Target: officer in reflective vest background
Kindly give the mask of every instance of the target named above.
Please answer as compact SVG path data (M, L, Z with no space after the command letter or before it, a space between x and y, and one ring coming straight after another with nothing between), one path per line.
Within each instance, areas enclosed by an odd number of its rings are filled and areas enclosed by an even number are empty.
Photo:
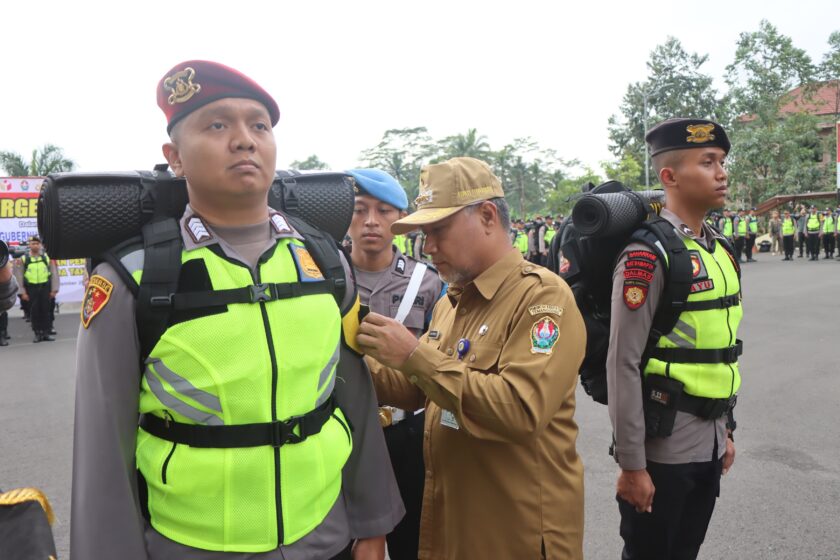
M654 166L665 189L666 202L660 216L671 223L691 256L693 282L685 308L671 333L664 333L652 348L647 348L655 311L662 298L667 275L666 264L645 244L633 242L623 252L613 273L610 341L607 362L609 410L614 432L614 456L620 468L617 484L624 560L695 559L704 539L720 488L720 476L731 467L735 459L733 406L740 382L737 358L742 344L736 338L741 315L739 268L722 236L702 222L708 210L723 206L728 190L724 161L731 145L721 125L702 119L669 119L652 128L646 138Z
M22 287L20 294L22 299L29 302L31 325L34 332L33 342L54 341L54 337L50 335L51 324L50 319L52 300L59 291L59 278L56 266L43 251L39 236L35 235L29 239L29 254L21 257L17 272L19 276L17 280Z

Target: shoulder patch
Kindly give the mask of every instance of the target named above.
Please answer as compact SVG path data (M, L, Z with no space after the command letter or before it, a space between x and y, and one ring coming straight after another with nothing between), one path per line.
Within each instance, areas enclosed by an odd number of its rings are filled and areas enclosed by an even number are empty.
M102 276L98 275L93 275L89 280L87 291L86 291L81 311L81 321L85 329L88 328L92 320L105 306L108 302L113 289L113 284Z
M627 256L629 260L643 259L652 262L656 262L658 257L655 253L649 251L641 250L635 250L627 252Z
M530 315L547 314L554 314L558 316L563 316L563 308L559 306L553 305L543 305L538 305L530 306L528 309Z
M289 246L298 269L301 282L311 282L324 280L323 274L311 255L305 247L291 243Z
M699 251L691 250L689 252L692 268L692 278L695 280L699 280L708 278L708 273Z
M635 281L625 281L623 289L624 302L629 309L635 310L641 307L646 300L648 292L649 286L647 283Z
M554 320L548 317L544 317L533 324L530 333L531 354L546 354L550 355L559 337L559 326Z

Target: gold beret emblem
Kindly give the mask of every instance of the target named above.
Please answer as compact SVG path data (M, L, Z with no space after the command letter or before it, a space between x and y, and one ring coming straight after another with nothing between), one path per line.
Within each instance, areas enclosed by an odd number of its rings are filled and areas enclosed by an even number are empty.
M193 82L195 72L193 68L188 67L183 70L178 72L166 78L163 85L166 90L171 92L167 100L170 105L186 102L201 90L201 85Z
M685 139L689 143L704 143L712 141L716 138L712 133L714 129L715 124L699 124L695 125L688 125L687 130L690 135Z

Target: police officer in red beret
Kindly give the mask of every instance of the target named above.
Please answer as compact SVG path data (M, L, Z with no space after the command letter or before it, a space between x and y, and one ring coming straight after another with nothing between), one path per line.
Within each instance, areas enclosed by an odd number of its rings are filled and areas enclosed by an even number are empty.
M169 140L162 149L173 173L186 178L189 203L180 221L164 220L145 228L142 241L113 249L91 275L84 300L78 346L70 557L82 559L318 560L334 558L381 560L385 553L385 536L405 513L388 460L371 381L359 354L349 347L358 325L358 300L348 265L334 248L335 267L322 267L309 251L312 231L267 204L267 194L275 176L276 146L272 129L280 118L277 104L262 87L237 71L217 63L194 60L175 65L158 83L157 100L168 121ZM170 263L178 272L175 292L153 300L146 291L169 272L160 262ZM159 333L149 318L152 305L169 313Z

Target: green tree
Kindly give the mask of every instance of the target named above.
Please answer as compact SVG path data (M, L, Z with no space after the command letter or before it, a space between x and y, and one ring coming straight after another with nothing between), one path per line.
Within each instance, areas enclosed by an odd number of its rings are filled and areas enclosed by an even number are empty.
M740 206L755 206L767 198L777 195L822 190L829 187L829 169L820 163L824 147L817 128L818 118L803 112L765 124L758 120L744 122L733 128L731 140L735 147L728 157L729 183L731 187L733 200Z
M765 20L760 23L758 31L740 34L734 60L727 68L726 80L729 85L733 107L739 113L729 130L733 146L728 158L729 181L735 200L741 205L754 205L773 195L820 190L827 187L828 170L821 162L825 141L820 137L817 117L806 113L782 113L781 108L789 99L789 91L802 85L801 94L807 97L819 84L813 80L819 77L816 69L806 52L794 46L790 38L779 33L775 27Z
M406 191L409 201L413 201L418 193L420 172L422 165L437 154L438 144L432 140L425 127L413 127L415 128L392 129L386 131L378 145L362 152L360 159L366 167L376 168L385 171L398 180Z
M766 123L776 118L786 93L798 86L811 82L815 75L816 70L809 56L805 51L794 46L790 37L780 34L776 28L766 20L762 20L758 31L740 33L734 60L726 69L726 81L729 86L734 111L740 115L752 115Z
M835 87L834 104L833 108L835 116L835 122L840 119L840 31L836 31L830 34L828 42L830 50L825 54L819 68L819 72L820 78L826 82L834 83Z
M65 156L61 148L51 144L46 144L42 148L33 150L31 158L28 162L18 153L9 151L0 151L0 165L10 176L45 176L51 173L72 171L76 166L75 162Z
M633 190L645 187L644 182L639 178L642 174L643 164L638 161L632 153L626 152L620 160L612 162L602 162L601 167L607 179L621 182L628 188Z
M587 166L581 174L560 180L552 191L546 196L546 202L549 209L552 213L562 213L565 217L569 215L575 202L582 192L582 187L589 183L597 185L603 182L603 178L595 171Z
M635 184L643 183L646 144L644 140L646 124L648 129L660 121L675 117L709 118L724 123L728 120L726 99L719 98L711 76L702 72L701 68L708 61L708 55L687 52L678 39L669 36L665 43L654 48L647 63L648 75L644 81L632 83L628 86L619 109L619 114L610 117L608 125L611 152L622 162L627 153L639 164L640 175Z
M443 160L455 157L472 157L478 159L485 160L490 154L490 147L485 136L477 134L477 130L471 127L466 134L458 134L446 137L439 141L440 154L439 158Z
M330 166L326 163L320 160L317 155L313 154L304 160L295 160L290 165L291 169L302 170L325 170L330 169Z

